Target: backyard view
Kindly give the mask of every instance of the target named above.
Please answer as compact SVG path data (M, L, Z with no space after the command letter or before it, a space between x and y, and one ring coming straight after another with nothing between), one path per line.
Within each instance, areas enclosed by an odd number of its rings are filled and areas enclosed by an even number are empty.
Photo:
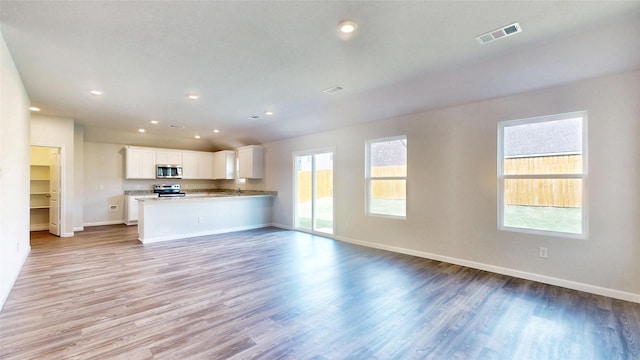
M574 116L565 118L522 120L514 122L505 122L501 130L502 137L501 162L501 228L512 228L574 234L584 234L583 217L583 168L582 117ZM404 136L367 141L366 185L367 189L366 214L389 216L402 218L406 216L407 140ZM334 222L333 195L333 153L296 156L297 193L296 198L296 228L333 233Z
M503 127L502 176L503 216L501 220L504 227L538 230L574 234L583 234L583 184L582 117L569 117L565 119L542 121L531 121Z
M296 184L297 188L296 201L296 219L295 228L326 233L330 234L333 233L333 152L296 156L295 164L296 168Z

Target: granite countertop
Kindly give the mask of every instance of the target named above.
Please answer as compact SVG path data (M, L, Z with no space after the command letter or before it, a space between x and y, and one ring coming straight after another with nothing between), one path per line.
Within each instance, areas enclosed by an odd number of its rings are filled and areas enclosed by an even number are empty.
M227 189L182 189L181 191L187 194L208 194L206 196L238 196L237 190ZM242 190L241 195L247 196L252 195L264 195L277 196L277 191L246 190ZM123 192L126 195L154 195L155 193L151 190L127 190Z
M138 201L143 202L174 201L174 200L187 201L207 200L216 199L246 198L247 199L251 198L270 197L274 196L270 194L250 194L212 193L212 194L197 196L187 196L173 197L169 196L165 197L161 197L139 198Z

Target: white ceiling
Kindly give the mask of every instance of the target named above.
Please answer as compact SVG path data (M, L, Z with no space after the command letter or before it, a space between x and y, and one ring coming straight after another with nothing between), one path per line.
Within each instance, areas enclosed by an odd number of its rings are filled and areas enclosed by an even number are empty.
M0 2L1 30L33 104L43 109L40 114L73 118L85 127L85 140L153 146L212 150L266 142L436 108L541 88L596 76L640 68L640 1L486 1L378 1L184 2L115 1L69 2L4 1ZM517 21L524 32L481 46L474 36ZM360 25L352 39L341 39L336 30L339 20L353 19ZM321 91L338 84L345 90L330 96ZM202 96L197 102L186 99L187 92ZM105 92L101 97L88 94L93 88ZM268 118L264 113L268 109L276 113ZM140 127L148 129L143 135L136 131ZM263 116L258 120L247 119L253 115ZM172 123L185 129L169 128ZM161 122L151 126L149 120Z

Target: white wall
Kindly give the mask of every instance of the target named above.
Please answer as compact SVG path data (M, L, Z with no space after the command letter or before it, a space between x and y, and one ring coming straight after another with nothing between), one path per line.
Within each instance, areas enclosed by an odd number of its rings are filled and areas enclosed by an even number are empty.
M75 178L74 175L74 142L75 138L74 127L74 119L37 115L31 117L31 145L54 147L60 147L62 155L61 158L62 162L61 179L62 183L61 212L61 236L66 237L74 236L74 211L75 205L74 200L75 196L74 183Z
M28 97L3 37L0 32L0 189L0 310L4 304L24 262L30 250L29 229L29 164L30 160L29 141L29 123L30 115L29 111L30 101Z
M640 171L640 72L636 71L470 104L365 124L335 131L266 144L267 154L265 187L279 191L274 206L274 223L289 228L293 225L292 172L292 152L335 146L335 200L336 238L344 240L432 258L640 302ZM496 142L498 121L569 112L588 110L588 163L589 237L584 240L524 234L497 230ZM364 216L364 152L366 139L402 134L408 135L408 183L407 220ZM537 256L540 245L549 248L549 259L542 259Z
M124 198L122 186L123 182L123 154L121 153L122 145L85 142L84 147L84 222L85 226L123 223ZM118 205L118 210L114 212L109 212L109 205Z
M83 231L84 209L84 149L84 129L82 126L75 124L74 128L74 199L73 212L74 216L73 221L73 231Z
M123 148L127 145L109 143L93 142L85 141L84 146L83 176L84 192L83 197L84 201L83 210L84 226L89 226L124 223L124 191L131 190L153 190L153 185L158 183L167 182L167 180L124 180L125 153ZM214 180L171 180L170 183L180 183L184 189L212 189L216 188ZM118 211L109 211L109 205L118 205Z

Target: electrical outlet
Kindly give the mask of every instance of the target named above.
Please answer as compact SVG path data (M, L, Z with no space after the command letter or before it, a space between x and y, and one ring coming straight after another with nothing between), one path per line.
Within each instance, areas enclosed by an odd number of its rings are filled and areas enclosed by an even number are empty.
M110 212L114 212L118 211L118 205L109 205L108 211Z
M18 241L17 246L17 251L19 254L20 250L20 244Z
M200 216L198 218L198 223L203 223L203 218L204 217Z
M542 258L548 258L548 248L546 247L539 247L539 257Z
M99 187L100 190L104 190L104 185L102 184L100 184Z

